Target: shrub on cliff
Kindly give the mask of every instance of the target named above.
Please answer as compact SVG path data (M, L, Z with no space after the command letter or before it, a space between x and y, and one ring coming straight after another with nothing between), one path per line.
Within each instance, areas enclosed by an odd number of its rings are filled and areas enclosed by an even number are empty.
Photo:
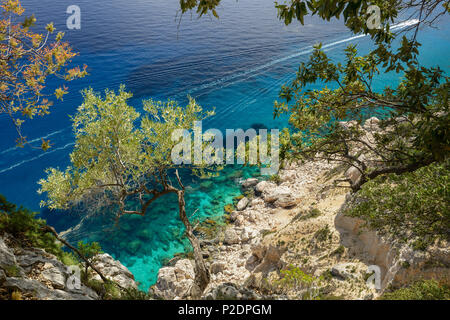
M36 218L37 213L22 207L18 207L14 204L8 202L4 196L0 195L0 235L6 233L12 236L21 246L36 247L44 249L45 251L54 255L61 261L67 265L76 265L78 263L73 254L63 250L61 244L57 242L53 235L45 231L46 221L42 219Z
M77 248L82 255L91 263L93 262L93 258L97 255L103 253L101 249L99 242L85 243L83 241L79 241L77 245ZM84 272L83 277L87 280L88 276L88 272L89 266L85 261L80 258L78 258L79 263L84 264Z
M412 238L415 249L424 249L436 240L450 240L450 210L448 206L450 202L450 194L449 190L450 182L450 161L439 164L433 164L413 172L400 175L393 175L381 176L365 184L357 195L357 204L351 207L346 211L346 215L363 219L370 228L389 234L394 234L396 238L406 242Z
M390 292L385 293L378 299L383 300L450 300L450 288L448 285L440 283L434 280L421 280L423 281L418 281L405 288L401 288Z

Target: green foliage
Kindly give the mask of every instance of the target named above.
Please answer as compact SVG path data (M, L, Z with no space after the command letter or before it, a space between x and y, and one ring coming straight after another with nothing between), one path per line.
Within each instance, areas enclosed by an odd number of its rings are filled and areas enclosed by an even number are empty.
M311 208L307 211L302 211L297 214L292 220L292 222L297 221L302 221L319 217L322 213L319 209L315 208Z
M98 205L117 206L119 215L132 213L144 215L148 206L157 198L167 193L176 191L168 177L170 170L184 167L173 163L171 155L178 141L173 141L172 134L177 130L191 130L195 121L200 121L212 115L212 111L205 112L192 98L184 109L174 101L160 102L149 100L144 102L144 115L140 114L126 102L131 96L122 85L118 93L106 89L104 98L91 89L83 91L84 101L72 119L76 142L74 150L70 156L71 165L63 171L53 168L47 169L47 178L39 181L41 193L47 193L48 199L40 204L51 209L66 209L88 197L93 197ZM188 168L199 170L203 175L206 165L195 164ZM140 204L138 208L127 205L137 199Z
M8 202L4 196L0 195L0 233L8 233L23 244L29 246L43 248L48 252L60 257L64 256L65 254L57 242L53 235L45 232L42 229L46 224L45 220L35 218L37 213L31 212L27 209L21 207L17 208L14 204Z
M410 8L409 13L411 18L417 17L421 14L417 8L421 6L420 1L414 1L376 0L367 1L363 0L353 0L335 1L325 0L311 1L292 0L281 3L276 2L276 7L278 11L278 16L287 26L295 20L299 21L303 26L305 23L305 18L309 15L316 15L325 20L329 21L332 19L342 19L349 30L356 34L362 33L368 34L379 42L387 42L392 39L391 25L403 10ZM380 22L383 27L379 29L369 27L367 23L371 16L373 11L368 10L371 5L376 5L380 10ZM428 2L421 8L425 12L431 11L437 7ZM429 17L424 12L423 17ZM445 7L441 10L445 13Z
M63 251L61 255L59 256L59 260L63 263L68 266L77 265L79 262L78 256L73 253L74 252L69 252Z
M218 14L216 10L217 6L220 4L221 0L180 0L180 5L181 13L183 14L189 11L194 10L195 10L199 17L200 17L206 14L211 13L214 17L219 18Z
M292 265L291 265L287 268L289 269L282 270L280 271L281 275L281 279L279 280L279 284L290 287L296 287L300 285L303 286L301 285L311 286L317 279L311 275L307 274L299 268Z
M332 254L340 256L345 252L345 247L342 245L341 245L335 250L334 250Z
M19 267L15 265L10 265L12 266L5 266L7 267L3 269L8 277L15 277L19 276L20 272L20 271Z
M37 21L34 15L24 16L25 10L22 6L20 0L0 0L0 114L7 116L11 121L18 134L17 144L21 147L31 142L23 135L22 127L25 122L38 116L46 116L54 102L49 100L51 96L50 92L46 89L46 84L50 75L61 80L70 81L87 76L86 66L67 69L71 62L78 54L72 50L68 43L62 41L64 33L60 32L53 36L55 29L53 23L48 24L44 33L35 33L32 29ZM55 98L59 100L68 93L67 87L63 85L55 90ZM50 142L42 139L41 149L45 150L50 147Z
M79 241L77 245L77 248L84 257L88 259L91 259L97 255L103 253L101 249L99 242L85 243L83 241Z
M78 250L88 261L92 263L94 257L99 254L103 253L99 244L99 243L95 242L89 243L84 243L83 241L79 241L77 245ZM77 259L80 264L84 264L84 270L82 273L82 277L88 282L87 280L89 277L88 269L89 271L89 266L87 262L77 255Z
M364 32L371 34L377 45L376 49L363 56L358 55L357 48L351 44L345 51L346 57L344 63L334 63L322 49L321 44L316 45L308 62L301 64L294 80L281 88L280 97L283 102L275 101L275 116L285 113L290 114L290 122L295 130L291 137L293 151L290 156L310 159L331 161L356 167L362 174L361 180L351 183L355 192L366 182L384 173L395 173L410 172L436 161L443 161L449 156L450 116L448 110L449 79L439 67L425 68L418 63L420 45L416 40L418 25L414 26L417 30L411 38L402 37L398 48L393 47L394 34L390 32L388 23L404 9L410 8L412 16L417 15L425 20L433 14L448 14L448 8L442 8L437 1L415 1L411 3L400 1L341 1L300 1L294 0L282 5L277 5L280 17L288 23L294 18L301 20L307 12L316 14L323 19L343 17L347 27L355 33ZM370 4L378 5L382 12L382 21L388 24L380 30L366 30L367 17L366 10ZM379 75L390 72L397 73L402 80L396 88L388 87L375 91L373 84ZM369 143L364 138L366 133L361 126L370 117L380 118L379 131L374 133ZM377 159L376 163L359 159L362 154L368 159ZM319 84L321 89L309 89L310 84ZM354 120L353 125L342 125L344 121Z
M138 289L131 288L127 288L127 289L122 290L121 297L120 295L120 300L149 300L153 299L153 297L147 293Z
M333 63L322 49L322 44L316 46L308 62L301 64L294 80L281 88L280 97L284 102L275 102L275 117L288 112L294 132L281 139L282 159L291 157L335 162L356 168L363 174L357 182L348 180L354 192L358 191L364 183L382 174L410 172L436 161L444 161L450 154L450 118L448 96L450 85L447 77L439 67L426 68L419 64L419 44L417 37L420 26L436 24L436 16L447 15L450 11L450 7L447 2L420 0L410 1L358 0L334 1L324 0L312 1L291 0L275 4L279 18L287 25L297 20L303 25L306 15L316 15L325 20L343 18L345 24L354 34L369 33L377 46L367 55L359 56L356 47L351 44L345 51L346 58L344 63ZM406 10L410 19L417 18L422 23L410 26L407 30L414 30L409 38L403 35L398 46L393 41L399 36L391 31L391 25ZM196 9L200 16L214 10L221 1L209 0L204 1L191 0L180 2L182 13ZM396 89L388 87L375 91L373 86L379 74L395 72L402 80ZM365 139L366 131L360 126L371 116L381 119L378 132L374 133L369 144ZM380 28L370 28L367 23L374 17L369 9L373 4L380 9ZM310 84L319 84L323 89L309 89ZM355 120L353 125L342 125L342 121ZM361 160L360 155L375 161ZM212 14L217 17L215 10Z
M308 218L315 218L321 215L322 213L319 209L315 208L311 208L313 209L310 209L307 215Z
M326 226L317 231L316 232L314 235L314 239L315 239L319 242L324 242L328 240L331 240L332 236L332 234L330 230L328 225L326 225Z
M285 128L280 131L278 137L267 132L267 137L265 137L260 133L259 135L254 128L256 134L253 138L249 138L245 143L239 144L236 150L235 154L239 164L241 160L244 166L253 166L261 168L266 168L276 166L280 168L285 164L282 160L287 159L291 149L291 138L289 128ZM271 155L271 159L262 159L268 155ZM273 149L272 145L276 145Z
M426 68L418 63L420 43L416 40L420 26L436 24L438 16L448 15L450 8L448 2L421 0L408 1L384 0L351 0L339 1L321 0L313 1L289 0L282 3L275 2L279 18L287 25L296 20L303 24L306 16L315 15L326 21L343 18L345 25L355 34L370 34L376 45L375 49L365 56L359 56L355 46L350 46L345 50L346 60L342 63L333 63L322 49L322 45L317 45L308 62L301 64L294 80L281 88L280 97L284 102L275 102L275 116L285 113L290 114L290 121L295 131L286 139L282 138L281 159L291 156L327 160L357 167L363 175L361 180L351 186L355 192L367 181L387 171L396 173L413 171L434 161L441 161L449 156L449 128L448 95L450 84L440 67ZM352 120L360 124L373 115L384 120L379 124L385 133L375 133L372 145L362 142L364 133L360 127L345 128L338 122ZM180 0L181 13L196 9L199 17L211 11L217 17L215 9L221 2L217 0ZM398 45L393 43L399 34L392 31L391 26L405 11L410 19L418 19L422 23L409 26L406 30L413 30L410 37L402 36ZM373 85L377 81L378 74L396 72L403 79L396 89L387 87L383 90L375 91ZM382 163L383 169L379 170L355 157L355 153L371 155ZM380 9L380 28L372 28L367 25L373 17L369 8L374 5ZM309 84L327 85L320 90L309 90ZM356 142L360 144L358 153L354 149Z
M421 280L423 281L418 281L405 288L401 288L391 292L386 292L378 299L383 300L450 300L450 286L444 283L440 283L435 280Z
M280 97L286 102L275 102L275 116L286 112L290 114L290 122L297 131L291 136L295 151L293 155L313 159L321 159L341 163L346 163L359 169L363 174L363 182L386 171L395 173L415 170L434 161L440 161L449 155L449 136L448 89L450 84L439 68L424 68L412 63L404 74L404 78L396 90L388 88L382 93L373 92L371 84L380 72L380 58L374 52L362 57L358 56L355 46L349 46L346 50L346 60L344 64L333 64L318 45L307 63L300 66L296 79L289 85L281 87ZM371 115L383 120L377 125L384 130L374 133L371 143L365 143L363 137L366 133L360 125ZM382 171L357 158L361 153L375 159L384 167ZM337 88L332 90L328 86L320 90L307 90L306 86L313 83L329 83ZM354 125L342 125L342 121L350 120L355 120Z
M281 183L281 179L279 175L277 174L273 174L275 175L270 176L268 180L271 182L276 183L274 184L279 184Z
M105 300L117 300L121 298L121 289L113 282L109 281L105 283L104 282L100 280L92 279L87 280L87 278L83 277L82 278L83 284L92 289L101 297Z
M304 300L312 300L316 299L319 295L320 290L319 289L324 279L323 277L316 277L308 274L299 268L292 265L290 265L285 269L280 271L280 279L273 281L272 288L276 292L288 293L287 292L294 290L295 292L304 291L301 298Z
M209 164L209 159L216 160L218 150L210 145L209 137L198 145L190 139L192 133L203 135L196 123L214 114L214 111L204 111L192 98L184 109L174 101L158 102L151 100L143 101L143 116L126 102L131 96L122 85L117 93L106 89L104 97L91 89L83 91L84 101L72 119L75 138L75 147L70 156L70 166L63 171L53 168L47 169L47 177L38 181L41 186L38 192L47 194L47 200L40 203L51 209L67 209L88 200L96 205L91 211L98 211L103 207L116 212L117 221L124 215L134 215L145 216L154 202L161 197L171 194L177 197L180 218L186 228L187 235L195 251L200 249L195 245L196 238L186 212L184 196L185 188L178 173L178 169L187 169L202 178L212 175L213 170L220 170L220 165ZM209 273L202 261L196 260L198 273L202 273L200 286L206 287L209 280ZM201 252L197 252L195 256L202 260ZM88 274L88 263L85 268L86 279ZM192 153L192 143L195 149Z
M450 184L449 168L449 161L439 164L433 164L411 173L396 175L381 176L365 184L358 194L354 205L347 209L345 215L361 218L366 222L366 226L384 233L391 234L405 242L413 239L413 244L416 249L424 249L436 240L449 240L450 220L450 212L449 208L450 198L449 188Z
M332 273L330 269L328 269L322 273L321 276L324 280L329 281L333 278L333 277Z
M11 300L23 300L22 295L23 294L19 291L16 290L12 292L11 295Z
M43 228L47 225L45 220L36 218L37 213L29 211L28 209L21 207L19 208L15 205L7 201L4 196L0 195L0 233L9 233L22 246L36 247L44 249L47 252L53 254L62 262L67 265L78 265L78 258L71 252L67 252L62 249L62 245L58 242L52 234L43 231Z
M103 288L104 286L104 291L103 296L102 294L103 299L120 299L121 295L121 291L119 287L114 283L113 282L109 282L103 283L102 281Z

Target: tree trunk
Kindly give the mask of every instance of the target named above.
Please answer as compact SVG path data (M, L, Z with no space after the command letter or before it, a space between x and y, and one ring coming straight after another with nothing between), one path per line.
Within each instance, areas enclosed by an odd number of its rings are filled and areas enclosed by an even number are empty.
M179 190L177 191L179 207L179 212L180 218L184 225L186 229L186 234L193 248L194 253L195 267L195 287L191 292L192 298L200 298L209 283L210 279L210 274L208 269L205 264L198 239L194 234L192 226L187 217L185 207L184 190Z
M363 174L357 182L351 186L353 192L355 193L360 190L363 185L370 180L374 179L379 176L385 174L394 174L398 175L409 172L413 172L422 167L427 166L433 163L434 159L430 158L428 159L424 159L407 165L394 167L390 167L377 169L371 172L367 175Z

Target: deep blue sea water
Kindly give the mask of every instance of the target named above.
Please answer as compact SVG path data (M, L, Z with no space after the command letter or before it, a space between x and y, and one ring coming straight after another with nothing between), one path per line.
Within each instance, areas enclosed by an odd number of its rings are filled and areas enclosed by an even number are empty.
M283 128L287 126L287 118L273 119L273 103L277 98L280 86L292 79L299 64L307 59L313 44L323 42L329 55L336 60L342 59L344 47L352 42L364 53L371 49L371 41L366 37L352 37L340 21L324 22L316 18L307 18L305 27L295 24L288 27L278 21L273 2L260 0L224 1L219 10L220 20L185 15L179 27L175 19L179 1L103 0L94 1L82 0L22 0L23 6L38 19L37 29L42 27L52 20L58 30L66 31L66 38L80 54L73 63L88 64L89 77L69 83L70 93L53 107L51 115L28 123L23 130L29 139L39 141L41 137L52 140L52 150L45 152L28 148L16 148L14 130L6 117L0 117L0 192L13 202L38 210L41 197L36 193L38 180L44 176L44 170L50 166L63 168L69 164L68 157L74 144L69 117L81 102L80 90L89 86L99 92L107 88L116 89L123 83L134 95L130 103L140 109L142 99L151 98L163 100L170 98L185 104L187 95L192 95L205 109L216 108L216 116L204 124L204 129L211 127L222 129L246 129L260 123L269 128ZM182 229L177 217L177 208L174 199L167 198L157 204L146 218L132 217L125 219L118 229L111 229L111 218L106 215L84 224L82 228L67 235L71 241L86 240L99 241L104 249L130 268L145 289L156 280L157 271L165 260L177 253L188 249L188 244L182 236ZM227 168L220 177L208 182L185 177L190 190L187 196L188 212L196 212L197 217L221 217L224 206L240 193L237 181L256 173L238 168ZM418 38L423 43L421 61L427 65L439 65L448 72L450 68L448 56L450 23L447 18L439 23L439 29L424 29ZM50 213L43 211L43 215L61 231L75 224L80 219L62 212ZM66 30L66 7L73 4L80 6L82 14L81 30ZM396 75L382 75L375 85L380 88L387 84L394 85L399 81ZM48 88L53 88L59 83L51 81Z

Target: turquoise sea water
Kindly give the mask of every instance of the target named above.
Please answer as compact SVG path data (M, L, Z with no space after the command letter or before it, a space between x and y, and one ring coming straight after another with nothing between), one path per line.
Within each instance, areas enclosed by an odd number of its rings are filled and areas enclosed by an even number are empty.
M355 37L348 33L340 21L334 21L327 23L315 18L308 19L304 27L294 24L288 27L278 21L272 1L252 0L238 1L224 1L219 11L220 20L184 17L179 28L175 18L179 1L102 0L98 1L77 0L82 12L82 30L65 30L66 9L73 1L38 0L22 0L23 6L36 15L39 29L48 21L54 21L57 28L66 32L66 39L81 53L74 62L89 65L90 77L70 83L70 92L61 103L57 103L48 117L35 120L24 128L30 140L46 137L53 143L52 149L46 153L28 148L20 149L14 146L15 134L7 118L0 117L0 192L12 201L39 211L40 196L36 193L38 180L43 177L45 168L51 166L63 168L68 165L68 155L72 150L74 141L68 115L73 114L81 101L79 90L89 86L100 92L106 88L115 89L123 82L135 96L130 102L139 109L144 98L164 99L173 98L185 104L187 95L193 96L204 108L216 108L216 116L204 124L204 128L243 129L262 124L270 129L287 127L287 118L273 119L272 109L281 85L293 78L300 62L307 60L313 44L323 42L329 55L336 60L342 59L345 46L351 43L356 44L361 51L366 52L372 47L368 37ZM188 243L182 236L181 224L178 220L176 202L169 198L161 200L146 217L129 217L121 221L118 228L113 228L112 218L107 213L85 221L81 228L68 234L68 239L74 242L80 240L99 241L104 249L130 268L145 289L155 281L157 272L163 261L188 248ZM238 180L258 173L231 167L211 181L202 181L186 175L182 178L189 189L187 196L188 213L196 212L193 218L220 217L223 213L223 206L240 194ZM439 29L423 29L419 39L423 44L421 60L425 65L439 65L446 71L450 70L448 55L450 23L448 19L440 22ZM42 215L60 231L79 223L80 210L71 213L50 212L43 210ZM382 75L375 85L379 88L397 83L399 79L394 75ZM50 88L58 84L50 82Z

